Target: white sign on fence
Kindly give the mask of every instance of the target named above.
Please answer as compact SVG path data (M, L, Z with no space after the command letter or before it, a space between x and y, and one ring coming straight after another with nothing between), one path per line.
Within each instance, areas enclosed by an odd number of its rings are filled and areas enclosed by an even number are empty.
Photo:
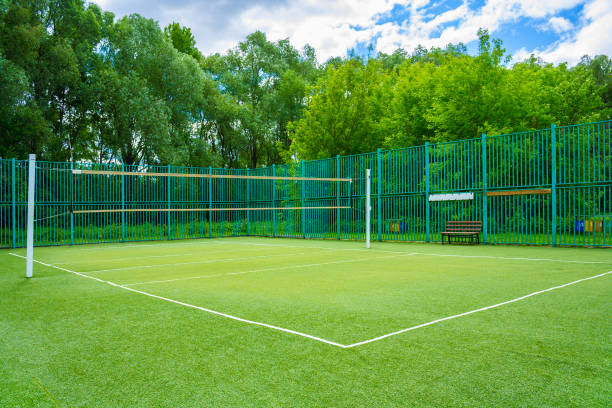
M459 193L437 194L429 194L429 201L447 201L470 200L474 200L474 193L470 192L468 193Z

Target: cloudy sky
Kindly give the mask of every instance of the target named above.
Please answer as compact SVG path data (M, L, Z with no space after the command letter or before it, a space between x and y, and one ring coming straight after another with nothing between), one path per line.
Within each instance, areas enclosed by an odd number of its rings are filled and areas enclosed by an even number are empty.
M420 44L426 47L443 46L449 43L463 42L471 50L475 49L476 33L479 27L487 28L494 37L502 39L505 47L515 61L524 59L533 53L549 62L559 63L565 61L574 64L584 55L605 54L612 57L612 0L326 0L93 0L104 9L115 13L118 17L135 13L157 20L162 27L174 21L191 28L200 50L205 54L223 52L233 47L247 35L256 30L264 31L270 40L288 38L295 47L301 49L306 43L314 46L320 63L333 56L345 56L350 48L364 53L368 44L372 44L375 50L390 53L400 47L410 51Z

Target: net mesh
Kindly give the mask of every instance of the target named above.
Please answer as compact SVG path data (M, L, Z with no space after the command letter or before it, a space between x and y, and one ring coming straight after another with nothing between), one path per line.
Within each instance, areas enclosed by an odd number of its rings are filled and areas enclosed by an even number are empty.
M86 168L75 169L71 188L74 194L72 217L75 229L81 234L88 230L98 231L104 240L131 240L143 234L157 238L207 237L241 235L303 236L314 218L333 224L339 222L339 214L343 211L352 211L352 179L348 177L333 177L326 175L309 177L275 168L270 171L254 170L184 169L168 167L164 168L149 168L133 171ZM315 229L321 229L319 224Z

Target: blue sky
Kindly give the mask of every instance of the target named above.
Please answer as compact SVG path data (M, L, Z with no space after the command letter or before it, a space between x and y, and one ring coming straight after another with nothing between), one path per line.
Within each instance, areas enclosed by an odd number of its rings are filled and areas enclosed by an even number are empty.
M256 30L264 31L272 41L288 37L295 47L300 48L307 44L314 46L320 63L333 56L345 56L351 48L362 52L368 44L373 44L375 51L390 53L400 47L410 51L420 44L428 48L461 42L467 45L470 51L475 51L478 27L487 28L493 37L501 39L514 62L522 60L533 54L548 62L556 63L569 62L572 66L584 55L605 54L612 57L612 0L338 0L130 0L93 0L105 9L113 12L119 17L133 12L157 20L162 27L174 21L191 28L200 50L205 54L224 52L233 47L247 35Z

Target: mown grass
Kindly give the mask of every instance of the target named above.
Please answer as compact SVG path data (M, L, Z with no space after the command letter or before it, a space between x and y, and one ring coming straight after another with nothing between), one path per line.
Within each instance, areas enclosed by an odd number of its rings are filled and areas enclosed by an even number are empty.
M24 279L24 260L8 253L24 254L23 250L0 252L0 406L81 407L328 406L610 406L612 391L612 326L610 322L612 275L586 281L498 308L441 323L347 350L290 334L231 320L115 287L37 264L34 279ZM606 249L477 246L471 247L376 242L370 251L363 250L363 243L254 238L230 238L210 240L36 248L35 259L121 284L153 294L306 333L344 344L350 344L453 314L460 313L612 270L612 250ZM508 258L548 259L599 262L586 264ZM164 284L143 282L178 279Z

